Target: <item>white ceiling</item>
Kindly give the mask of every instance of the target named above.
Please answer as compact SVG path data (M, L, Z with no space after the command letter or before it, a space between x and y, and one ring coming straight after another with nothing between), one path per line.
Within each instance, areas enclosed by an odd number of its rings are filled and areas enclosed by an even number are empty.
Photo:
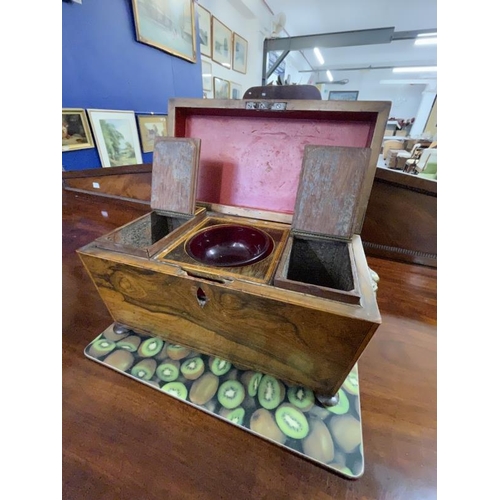
M261 0L277 19L280 13L286 14L285 28L276 36L281 37L308 35L368 29L395 27L394 32L421 30L433 30L437 28L437 0L421 0L415 1L391 0ZM312 50L302 50L302 57L294 57L294 61L302 60L301 71L320 70L316 78L324 80L325 69L356 68L374 66L437 66L437 45L415 46L413 40L398 40L385 44L330 48L319 48L325 60L324 65L320 65ZM411 75L415 78L435 78L435 74L426 73ZM342 78L342 72L338 71L334 78ZM400 78L402 75L393 75Z

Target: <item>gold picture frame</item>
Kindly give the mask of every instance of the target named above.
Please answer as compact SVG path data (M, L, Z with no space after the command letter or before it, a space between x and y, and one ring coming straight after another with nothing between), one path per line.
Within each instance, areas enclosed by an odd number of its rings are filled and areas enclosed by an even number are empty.
M209 92L213 91L213 81L212 79L213 75L212 64L209 62L202 59L202 78L203 90Z
M358 100L359 91L330 91L329 94L328 100L337 100L354 101Z
M94 143L87 115L85 109L77 108L62 108L62 152L69 151L94 148Z
M154 152L154 144L156 137L164 137L168 136L168 124L167 115L147 114L138 114L136 115L138 126L140 139L143 153Z
M88 109L87 111L97 147L102 167L110 167L139 164L143 163L137 125L134 111L122 110Z
M181 58L193 63L197 61L196 48L196 35L194 17L194 0L168 0L161 3L144 0L132 0L134 20L137 41L154 47L165 52Z
M217 77L213 77L214 91L214 99L230 99L230 81Z
M247 70L248 44L247 40L242 37L236 33L233 33L233 45L232 64L233 70L241 73L246 74Z
M239 84L234 82L230 82L230 98L233 99L242 99L243 93L242 89L242 85Z
M232 31L214 16L212 14L212 60L231 70L232 56Z
M200 5L197 3L198 21L198 36L200 43L200 53L211 58L212 56L212 38L211 13Z

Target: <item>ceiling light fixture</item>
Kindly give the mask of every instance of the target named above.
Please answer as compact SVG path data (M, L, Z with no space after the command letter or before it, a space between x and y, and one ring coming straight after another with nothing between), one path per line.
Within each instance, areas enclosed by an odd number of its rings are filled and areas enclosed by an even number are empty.
M314 52L320 64L323 65L324 63L324 59L320 51L316 46L314 49Z
M421 67L415 66L417 67L397 67L393 68L393 73L403 73L408 72L412 73L423 72L437 72L437 66L419 66Z
M331 72L330 73L330 69L329 71L328 69L326 73L329 80L331 83L333 80L333 76Z
M417 38L430 37L437 37L437 32L433 32L435 33L429 33L419 34L418 33Z

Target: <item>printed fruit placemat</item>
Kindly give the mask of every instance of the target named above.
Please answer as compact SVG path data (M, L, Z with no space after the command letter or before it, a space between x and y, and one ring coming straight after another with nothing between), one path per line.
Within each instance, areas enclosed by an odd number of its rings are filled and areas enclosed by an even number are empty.
M317 402L311 390L298 386L292 386L271 376L234 366L226 360L202 354L188 348L166 342L156 337L143 335L133 331L123 334L115 334L113 324L84 349L85 355L89 358L198 408L203 411L261 437L319 465L351 479L358 478L363 474L364 466L360 405L357 364L353 369L338 392L338 405L327 408Z

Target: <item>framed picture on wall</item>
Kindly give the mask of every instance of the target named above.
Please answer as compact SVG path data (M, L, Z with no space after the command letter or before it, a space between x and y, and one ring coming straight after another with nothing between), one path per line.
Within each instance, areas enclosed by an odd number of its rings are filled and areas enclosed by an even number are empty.
M226 80L216 77L213 78L214 88L214 99L230 99L230 82Z
M62 108L62 151L68 151L93 148L94 144L87 116L84 109Z
M238 34L234 33L233 40L233 60L232 64L234 70L241 73L246 74L247 70L248 42Z
M330 91L329 94L329 100L337 100L352 101L356 101L358 98L359 91Z
M242 86L239 84L232 82L230 82L230 98L233 99L241 99L242 97Z
M142 160L141 150L134 111L91 109L87 110L94 135L102 167L110 167L126 165L141 164Z
M212 16L212 60L230 69L231 69L232 55L232 31L219 21L216 17Z
M193 0L171 0L162 2L146 0L132 0L135 27L137 41L154 47L168 53L192 62L196 62L196 53L194 11Z
M209 11L197 4L199 36L200 42L200 50L201 54L205 55L211 58L212 54L212 44L211 21L211 15Z
M212 64L206 61L202 60L202 74L203 90L211 92L213 89L212 80Z
M146 153L154 151L154 142L157 137L164 137L168 135L167 115L147 114L137 114L137 120L139 129L139 133L142 147L142 152Z

